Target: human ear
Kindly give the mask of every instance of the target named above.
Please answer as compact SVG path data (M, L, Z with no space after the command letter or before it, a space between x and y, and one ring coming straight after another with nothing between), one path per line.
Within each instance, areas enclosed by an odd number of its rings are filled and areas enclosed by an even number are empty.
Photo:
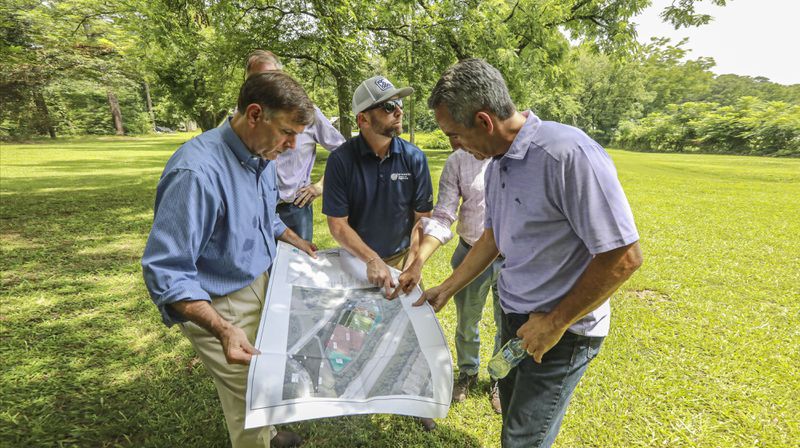
M245 115L249 124L254 125L261 117L264 112L262 108L259 104L255 103L250 103L247 107Z
M490 115L485 112L481 111L476 113L475 120L476 125L484 129L488 134L492 134L493 132L494 125Z

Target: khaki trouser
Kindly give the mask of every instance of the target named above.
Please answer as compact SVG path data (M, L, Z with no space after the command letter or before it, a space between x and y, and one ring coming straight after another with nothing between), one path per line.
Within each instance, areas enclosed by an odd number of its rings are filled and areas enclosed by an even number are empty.
M399 270L402 272L409 253L408 248L406 250L386 258L382 258L386 265ZM422 289L424 289L424 285L421 279L420 281L419 286Z
M246 404L245 399L249 366L227 363L220 341L205 329L191 322L187 322L180 325L182 333L190 340L199 357L213 378L223 410L233 448L269 447L271 438L276 434L273 426L244 430ZM211 303L220 316L242 329L252 344L255 340L265 297L268 275L266 271L251 284L226 296L214 297Z
M400 252L396 254L389 257L383 259L386 265L402 271L409 251L408 249Z

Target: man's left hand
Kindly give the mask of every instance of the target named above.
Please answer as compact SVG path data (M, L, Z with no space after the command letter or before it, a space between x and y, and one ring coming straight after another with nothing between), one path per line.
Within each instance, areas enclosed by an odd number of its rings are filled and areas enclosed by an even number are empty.
M438 313L446 304L450 299L453 293L446 289L444 284L425 290L419 299L413 303L413 306L417 307L422 305L427 302L433 307L434 311Z
M318 249L316 245L306 240L300 239L295 246L299 249L305 252L313 258L317 258L316 252Z
M294 201L294 205L301 208L308 204L312 202L317 198L322 195L323 190L321 185L317 184L310 184L298 190Z
M529 314L529 320L519 328L516 334L522 339L522 346L534 359L535 363L541 363L543 355L556 345L563 335L566 330L555 325L548 313L539 313L535 312Z
M390 300L397 298L401 292L404 294L408 294L412 289L418 285L421 279L421 268L414 263L401 273L398 279L398 285L388 298Z

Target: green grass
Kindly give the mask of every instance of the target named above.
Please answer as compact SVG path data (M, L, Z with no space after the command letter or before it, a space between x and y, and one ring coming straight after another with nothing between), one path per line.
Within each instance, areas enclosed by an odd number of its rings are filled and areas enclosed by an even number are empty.
M800 161L745 157L633 153L611 151L635 214L645 255L645 265L614 299L612 332L575 394L556 445L562 447L689 446L708 447L796 446L800 436L799 314L800 310ZM26 145L3 145L0 154L0 269L0 446L153 446L225 446L228 438L212 383L177 329L165 329L142 284L139 260L150 226L155 185L166 160L188 134L152 137L70 139ZM433 434L422 433L409 418L379 415L319 420L288 425L309 440L307 446L499 446L500 422L483 393L455 406ZM424 270L426 284L435 285L448 274L453 242L437 253ZM333 246L317 202L315 209L316 241L322 247ZM428 151L432 174L436 182L448 151ZM439 315L451 345L455 318L451 305ZM491 341L493 334L487 307L482 329L483 341ZM488 377L482 372L481 386L488 389ZM487 361L490 348L486 343L482 355Z

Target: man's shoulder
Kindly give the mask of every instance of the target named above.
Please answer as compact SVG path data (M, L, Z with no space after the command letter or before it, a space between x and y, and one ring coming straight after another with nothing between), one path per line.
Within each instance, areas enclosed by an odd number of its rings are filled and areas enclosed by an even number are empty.
M425 161L426 157L424 153L421 149L411 142L399 137L396 137L397 145L400 153L411 158L414 162L421 161Z
M355 136L348 139L338 147L336 151L331 152L327 160L351 160L358 154L360 149L359 142L359 136Z
M447 158L445 163L448 164L460 166L476 165L477 166L487 163L487 160L479 160L470 154L463 150L457 149L452 152Z
M222 154L221 149L224 145L218 128L215 128L198 135L181 145L172 156L165 167L165 172L180 169L193 171L199 173L206 173L210 170L219 165L219 159Z
M552 121L542 121L539 129L533 139L533 144L556 160L561 162L573 158L576 152L584 151L588 148L603 150L602 146L597 143L582 130L572 126Z

